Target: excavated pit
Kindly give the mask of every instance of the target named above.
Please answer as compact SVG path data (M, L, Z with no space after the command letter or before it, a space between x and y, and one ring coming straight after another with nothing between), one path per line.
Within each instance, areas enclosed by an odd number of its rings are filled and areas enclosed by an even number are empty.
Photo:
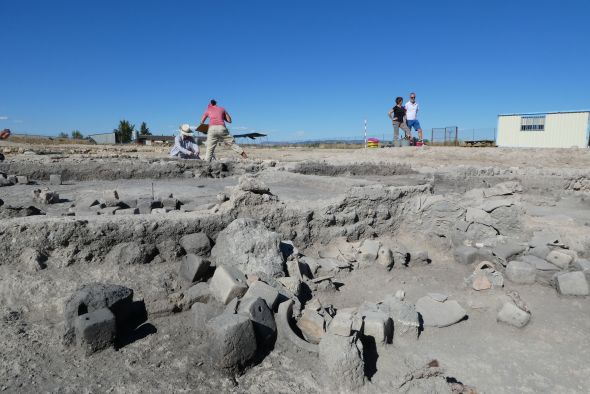
M553 278L525 286L506 279L505 256L500 256L498 245L507 240L530 247L537 231L558 232L561 246L576 257L566 271L580 271L575 264L590 256L590 219L585 192L590 176L583 170L553 170L491 167L415 168L406 163L342 163L264 161L204 163L140 157L64 157L38 158L0 162L0 173L26 175L31 183L0 187L0 208L36 206L44 215L21 217L3 216L0 222L0 275L2 303L3 359L8 360L0 375L7 390L17 392L44 391L130 391L157 392L187 389L203 392L242 392L256 390L278 392L324 392L338 389L318 364L318 355L281 336L270 350L256 357L237 375L229 378L207 365L207 341L192 321L191 311L182 307L182 295L189 289L179 276L179 261L186 252L180 245L182 237L203 232L215 246L218 235L238 218L255 219L297 248L304 262L323 261L342 256L333 250L361 250L363 241L377 239L384 249L403 250L406 261L396 260L391 270L379 264L351 263L351 268L330 270L328 280L305 282L309 292L301 297L295 308L290 307L289 325L300 341L305 341L296 324L307 304L316 299L336 310L380 302L403 289L404 299L413 304L429 293L443 293L462 306L469 317L446 328L422 327L419 340L397 342L394 328L394 343L383 347L364 341L365 382L359 392L407 391L468 392L468 386L484 392L544 391L577 392L583 386L586 373L575 350L587 343L588 297L568 297L557 293ZM110 348L87 357L62 345L64 303L81 285L94 282L122 284L134 290L135 298L146 303L148 324L125 340L117 352ZM93 212L76 210L75 203L91 197L102 198L104 190L115 190L128 207L144 199L173 196L182 202L181 209L161 214L114 214L105 207ZM465 245L491 252L486 258L504 275L504 286L478 292L464 282L474 271L472 264L460 264L456 251ZM533 315L525 329L496 323L496 302L504 293L517 290ZM32 199L31 190L46 187L59 192L60 203L41 205ZM241 186L244 174L267 187L269 191ZM62 185L50 185L49 175L62 174ZM139 251L132 255L114 251L123 248ZM428 260L412 260L423 252L428 254ZM31 264L31 256L38 256L39 265ZM523 249L507 259L527 254Z

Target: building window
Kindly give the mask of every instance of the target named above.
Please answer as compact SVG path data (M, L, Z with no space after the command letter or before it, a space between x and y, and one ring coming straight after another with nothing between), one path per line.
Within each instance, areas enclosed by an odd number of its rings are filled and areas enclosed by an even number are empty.
M544 131L545 125L545 115L537 115L533 116L521 116L521 126L520 131Z

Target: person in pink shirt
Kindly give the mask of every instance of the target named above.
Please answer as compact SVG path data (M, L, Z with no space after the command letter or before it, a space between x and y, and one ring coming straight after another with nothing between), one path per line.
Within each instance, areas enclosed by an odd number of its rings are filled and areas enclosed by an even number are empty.
M208 117L209 119L209 125L207 133L206 150L205 161L211 161L216 147L218 143L223 142L227 144L236 152L246 159L247 155L241 147L235 143L235 139L231 135L226 127L225 122L230 123L232 122L231 117L223 107L217 106L216 100L211 100L206 111L201 118L201 124L204 124Z

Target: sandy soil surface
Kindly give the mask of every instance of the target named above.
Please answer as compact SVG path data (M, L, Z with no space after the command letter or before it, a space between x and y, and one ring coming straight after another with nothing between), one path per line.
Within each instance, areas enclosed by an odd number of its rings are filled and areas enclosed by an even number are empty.
M507 260L517 260L532 253L535 233L554 233L561 245L551 247L574 257L566 268L555 268L555 274L580 271L584 260L590 257L590 151L578 149L418 148L353 149L249 148L250 160L238 161L230 150L219 150L217 167L169 160L163 147L29 146L2 141L0 147L5 156L0 173L29 176L29 183L0 187L0 277L0 357L0 390L7 392L116 392L338 392L337 385L315 353L309 353L282 337L237 374L226 374L209 364L207 336L190 311L165 307L191 286L179 279L180 237L202 231L215 242L219 232L238 217L252 217L295 244L302 256L317 259L338 244L357 249L365 239L378 239L384 248L429 252L430 264L405 267L396 262L390 271L376 264L331 272L337 288L317 286L307 279L312 294L300 295L303 309L311 297L339 309L379 302L403 289L410 305L430 293L441 293L460 303L468 317L446 328L423 327L418 340L382 346L376 359L365 359L372 369L362 387L339 392L464 392L495 393L588 393L590 335L590 296L562 296L552 281L539 273L534 284L521 284L508 280L504 261L494 254L489 259L504 276L504 286L477 292L465 281L477 264L461 264L454 252L462 246L493 250L499 242L511 241L523 247ZM135 300L144 300L148 319L114 347L86 356L75 346L64 346L64 303L81 285L92 282L117 283L133 289ZM105 190L117 190L121 201L130 204L171 194L182 203L182 209L165 214L114 215L104 207L99 213L79 210L75 203L91 198L101 199ZM531 312L529 323L521 329L497 321L498 298L516 290ZM121 242L134 242L157 250L140 265L112 260L109 253ZM413 370L407 365L425 365L435 358L444 370L439 377L420 377L400 388L396 383ZM60 202L43 205L33 198L33 190L47 188L59 193ZM240 189L244 177L252 177L268 187L272 195ZM30 248L44 257L45 268L32 268L21 257ZM44 215L21 217L6 207L39 207ZM503 205L482 217L482 206L502 200ZM50 185L49 174L59 172L65 176L62 185ZM488 197L491 192L508 183L512 190ZM457 380L466 386L449 385Z

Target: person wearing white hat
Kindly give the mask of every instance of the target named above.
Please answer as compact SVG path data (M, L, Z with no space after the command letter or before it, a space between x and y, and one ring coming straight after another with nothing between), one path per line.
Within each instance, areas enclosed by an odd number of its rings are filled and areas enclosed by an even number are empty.
M170 157L176 157L184 159L200 159L199 154L199 148L197 142L195 141L193 133L188 124L182 124L179 129L181 133L175 137L175 142L170 152Z

